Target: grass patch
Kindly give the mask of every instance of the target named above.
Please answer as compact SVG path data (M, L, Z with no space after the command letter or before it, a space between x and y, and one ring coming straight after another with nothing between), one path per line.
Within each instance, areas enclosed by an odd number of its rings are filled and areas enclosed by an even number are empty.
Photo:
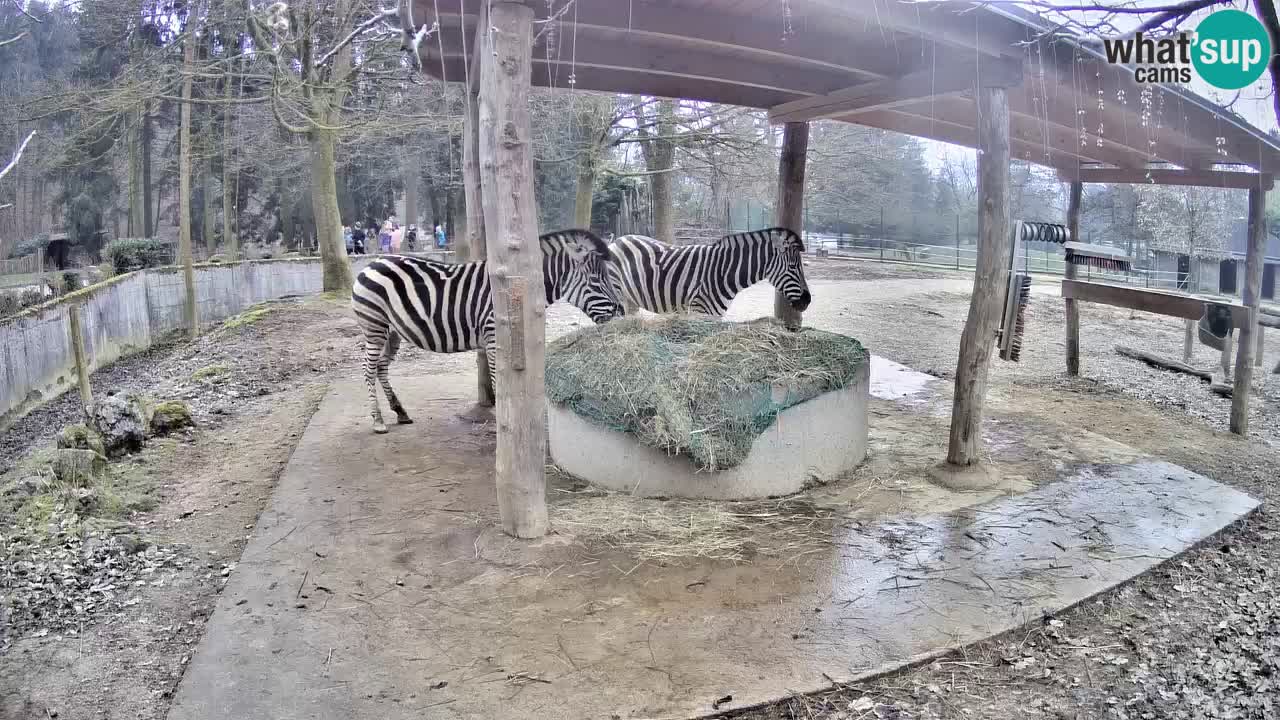
M64 517L57 528L57 532L67 532L67 517L73 526L87 528L116 524L134 513L153 510L157 506L156 483L142 465L129 462L108 464L104 462L89 475L61 478L56 470L58 449L45 448L31 453L12 470L0 477L0 523L24 529L29 539L38 541L49 532L49 524L56 515Z
M221 377L229 373L230 369L227 365L219 363L203 367L195 371L191 376L191 380L199 381Z
M264 305L257 305L241 313L226 320L221 326L220 331L228 331L240 329L251 325L261 320L271 312L271 307Z

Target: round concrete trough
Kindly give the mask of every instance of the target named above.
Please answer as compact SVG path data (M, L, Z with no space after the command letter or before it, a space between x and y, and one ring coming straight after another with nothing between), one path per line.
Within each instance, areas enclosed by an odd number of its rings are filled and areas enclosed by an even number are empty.
M736 467L719 471L700 471L688 457L669 455L661 450L640 444L633 435L598 426L567 408L548 401L548 425L551 457L560 469L597 486L643 497L675 497L724 500L739 500L782 496L797 493L810 483L825 483L858 466L865 459L868 435L867 416L870 371L865 363L853 380L840 390L825 393L780 412L774 422L755 440L745 460Z

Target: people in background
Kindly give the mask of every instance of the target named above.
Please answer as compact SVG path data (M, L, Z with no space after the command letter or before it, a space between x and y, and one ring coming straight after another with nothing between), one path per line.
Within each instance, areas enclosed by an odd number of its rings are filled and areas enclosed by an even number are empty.
M436 244L437 248L442 248L446 247L447 239L444 229L438 222L434 227L434 232L436 240Z
M405 243L408 252L414 252L416 247L418 229L417 229L416 225L410 224L405 235Z
M352 246L354 254L364 254L366 250L365 246L366 234L360 222L356 222L352 230Z
M390 219L383 221L378 237L380 252L389 254L390 250L392 224Z
M344 225L342 231L346 251L349 255L354 253L353 235L353 231L350 226Z
M393 224L390 245L392 253L397 254L401 252L402 243L403 239L404 229L397 224Z

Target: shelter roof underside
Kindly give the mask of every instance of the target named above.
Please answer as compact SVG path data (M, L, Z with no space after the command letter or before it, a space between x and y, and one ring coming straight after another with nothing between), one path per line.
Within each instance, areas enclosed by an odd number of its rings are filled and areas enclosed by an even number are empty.
M894 0L542 0L530 3L536 14L532 77L536 86L681 98L767 109L773 121L835 119L970 147L977 147L975 96L978 85L1009 86L1011 155L1068 173L1091 167L1143 168L1163 164L1192 169L1242 165L1268 174L1280 170L1280 143L1231 113L1182 88L1137 84L1130 69L1113 65L1072 41L1047 36L1036 17L963 1L930 5ZM405 0L412 3L413 25L418 28L439 18L439 34L422 42L419 54L426 72L453 82L466 78L483 0Z

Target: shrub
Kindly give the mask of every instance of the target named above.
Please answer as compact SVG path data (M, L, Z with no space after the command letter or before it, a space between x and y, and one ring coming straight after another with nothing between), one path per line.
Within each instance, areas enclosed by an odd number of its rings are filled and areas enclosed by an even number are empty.
M63 271L62 276L63 283L62 293L69 293L78 290L82 287L81 280L81 276L76 271Z
M5 317L16 314L27 308L43 303L47 300L41 290L32 288L25 290L20 293L14 292L0 292L0 317Z
M170 250L166 244L156 239L132 238L122 238L110 242L104 250L116 273L121 273L166 265L170 262Z

